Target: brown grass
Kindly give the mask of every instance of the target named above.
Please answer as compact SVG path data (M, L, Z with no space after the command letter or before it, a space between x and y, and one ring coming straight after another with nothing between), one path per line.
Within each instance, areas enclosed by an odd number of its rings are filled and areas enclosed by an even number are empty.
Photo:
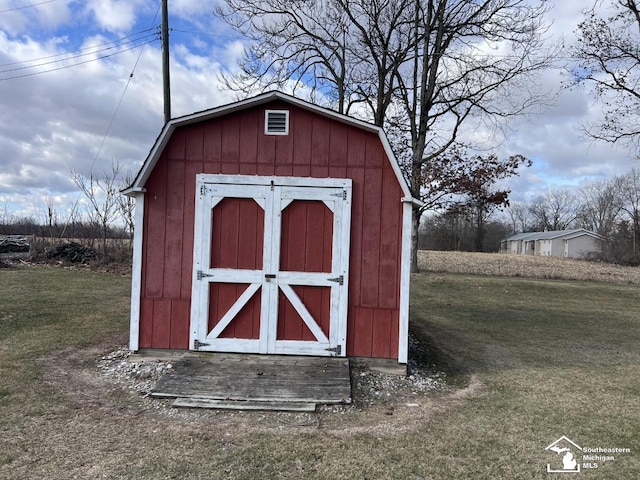
M39 266L0 270L5 295L0 295L0 479L332 479L386 479L475 480L556 478L545 473L546 464L559 458L543 449L562 434L587 447L629 447L633 451L578 478L637 478L640 462L636 447L640 422L640 293L635 286L428 273L413 277L411 305L412 325L423 332L434 359L460 367L446 377L464 377L466 388L377 400L373 406L323 410L315 414L178 410L115 383L98 373L97 360L126 342L129 304L130 279L82 270Z
M606 282L620 284L640 284L640 267L629 267L590 261L556 257L539 257L509 254L501 254L466 252L420 251L418 257L420 272L443 272L477 275L533 278Z

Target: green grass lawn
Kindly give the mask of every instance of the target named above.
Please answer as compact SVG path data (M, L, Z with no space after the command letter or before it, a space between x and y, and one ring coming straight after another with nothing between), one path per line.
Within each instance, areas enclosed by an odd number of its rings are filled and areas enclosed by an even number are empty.
M405 399L399 400L392 415L372 407L340 414L323 412L311 426L294 416L261 413L182 412L169 414L131 392L90 378L100 354L114 349L126 342L130 279L82 271L40 267L1 270L0 319L0 478L168 478L259 479L263 478L434 479L557 478L545 471L547 462L558 462L559 456L543 449L563 434L582 447L621 447L632 451L568 478L637 478L640 471L640 289L636 286L422 273L412 278L411 325L430 345L437 368L447 370L452 390L413 397L409 408Z

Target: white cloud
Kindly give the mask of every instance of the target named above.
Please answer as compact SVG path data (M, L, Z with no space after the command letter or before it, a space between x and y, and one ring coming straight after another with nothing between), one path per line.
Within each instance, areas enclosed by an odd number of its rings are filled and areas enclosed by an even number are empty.
M59 0L54 2L39 4L35 1L33 6L27 8L28 2L18 1L3 2L0 6L0 30L8 33L12 35L18 35L31 32L38 30L42 32L50 32L61 25L69 21L71 14L70 5L74 0Z
M148 3L144 0L88 0L86 10L92 14L100 27L106 31L117 32L128 31L133 27L136 21L138 12Z

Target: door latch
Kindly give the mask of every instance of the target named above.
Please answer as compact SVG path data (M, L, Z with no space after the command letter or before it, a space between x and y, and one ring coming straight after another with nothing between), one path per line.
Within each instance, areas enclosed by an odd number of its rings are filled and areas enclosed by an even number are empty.
M265 274L265 278L267 282L270 282L271 279L275 279L276 277L276 275L274 274Z

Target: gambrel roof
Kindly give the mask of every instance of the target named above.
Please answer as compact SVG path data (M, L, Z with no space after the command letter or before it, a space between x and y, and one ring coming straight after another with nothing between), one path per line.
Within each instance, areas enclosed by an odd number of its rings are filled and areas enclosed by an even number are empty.
M421 204L419 200L412 197L407 182L400 169L399 165L382 128L372 124L316 105L278 91L272 91L244 100L175 118L166 123L158 137L131 186L121 191L126 195L132 195L136 192L144 191L144 186L172 134L177 128L195 123L209 120L260 105L279 100L332 119L377 134L380 140L404 195L403 201Z

